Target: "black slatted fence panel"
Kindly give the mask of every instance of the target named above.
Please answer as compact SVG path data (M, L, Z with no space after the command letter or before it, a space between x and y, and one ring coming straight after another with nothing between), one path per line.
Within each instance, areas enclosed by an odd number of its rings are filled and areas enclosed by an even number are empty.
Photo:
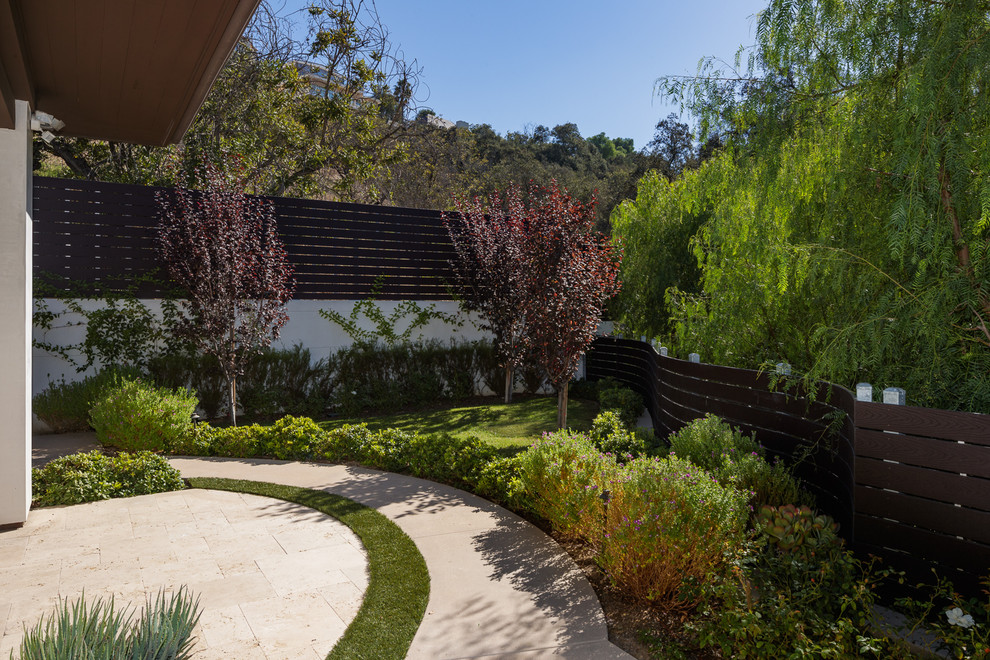
M374 291L379 299L451 300L449 260L455 256L440 212L434 211L272 197L280 235L295 269L297 299L353 299L366 297ZM158 209L154 195L163 188L36 177L34 188L34 273L47 273L107 289L120 289L160 267L155 247ZM141 283L136 290L140 297L159 297L162 291L152 283Z
M855 415L857 439L856 450L857 545L860 550L882 555L890 562L923 575L931 561L962 590L975 589L979 578L990 573L990 415L984 415L873 403L857 402Z

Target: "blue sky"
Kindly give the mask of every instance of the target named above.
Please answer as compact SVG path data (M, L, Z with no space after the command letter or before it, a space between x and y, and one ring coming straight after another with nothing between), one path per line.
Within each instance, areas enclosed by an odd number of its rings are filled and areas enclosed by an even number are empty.
M695 74L699 59L710 54L731 63L740 45L752 45L755 39L755 14L766 6L768 0L618 0L613 2L524 0L504 0L495 2L376 0L379 16L408 59L415 58L423 69L418 101L446 119L489 124L501 134L574 121L585 138L604 131L610 137L632 137L637 150L652 138L655 122L678 109L654 97L654 80L664 74Z

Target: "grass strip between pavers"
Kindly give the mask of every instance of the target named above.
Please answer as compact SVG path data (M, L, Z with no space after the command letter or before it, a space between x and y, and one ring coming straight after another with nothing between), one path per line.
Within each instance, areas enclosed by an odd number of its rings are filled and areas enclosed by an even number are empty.
M425 613L429 595L429 575L424 559L412 540L396 525L378 511L337 495L317 490L256 481L198 477L188 479L194 488L234 491L274 498L299 504L332 516L348 526L362 540L368 556L369 583L359 612L327 656L328 660L351 658L404 658Z

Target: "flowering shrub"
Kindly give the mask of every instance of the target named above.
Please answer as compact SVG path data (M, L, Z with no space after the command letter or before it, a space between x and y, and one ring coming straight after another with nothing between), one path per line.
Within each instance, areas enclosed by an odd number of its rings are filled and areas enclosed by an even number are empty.
M32 489L35 506L64 505L182 489L184 485L177 470L162 457L145 451L134 454L121 453L113 457L95 451L62 457L32 471Z
M127 451L149 450L154 451L169 451L173 444L183 439L192 426L191 416L197 404L195 396L180 388L175 389L157 388L138 379L124 377L109 385L95 401L90 412L90 423L96 431L97 439L103 444Z
M611 485L611 498L606 511L603 539L598 561L614 583L636 599L648 601L674 611L690 609L702 598L699 586L707 579L720 576L747 539L746 522L749 513L746 494L734 488L721 486L711 475L686 461L672 457L662 459L642 457L621 467Z
M613 456L600 453L588 436L564 430L545 435L526 452L520 455L520 476L534 512L549 521L555 530L566 536L593 542L600 539L605 507L602 495L614 478L618 467Z

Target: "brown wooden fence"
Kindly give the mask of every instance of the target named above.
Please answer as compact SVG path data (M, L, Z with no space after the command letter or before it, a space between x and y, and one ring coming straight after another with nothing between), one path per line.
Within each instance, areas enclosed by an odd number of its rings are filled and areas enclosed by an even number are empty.
M592 381L609 375L643 394L658 434L664 436L711 412L748 433L753 432L769 454L796 464L796 471L817 498L819 507L840 522L842 534L858 552L876 554L919 579L929 579L932 562L963 591L975 592L979 577L990 574L990 416L856 401L851 392L838 386L822 384L812 398L793 390L757 371L688 362L659 355L649 343L605 337L596 341L587 357L587 375Z
M367 297L375 286L378 299L450 300L448 261L453 257L453 249L439 211L373 206L272 197L279 231L295 270L297 299L357 299ZM158 209L154 194L163 188L37 177L34 181L34 274L50 273L112 290L156 269L159 265L155 246ZM141 297L160 297L161 289L150 282L137 286Z

